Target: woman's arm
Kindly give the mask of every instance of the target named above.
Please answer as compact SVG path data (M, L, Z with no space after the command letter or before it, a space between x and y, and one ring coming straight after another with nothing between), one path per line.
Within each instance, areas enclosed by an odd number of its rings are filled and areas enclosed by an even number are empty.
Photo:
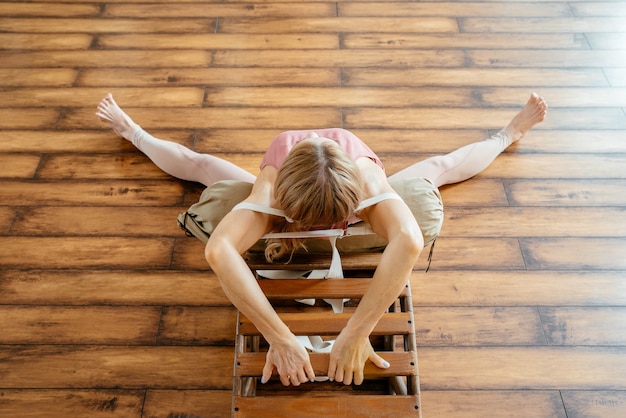
M379 367L388 367L388 363L375 353L369 341L369 336L378 321L388 308L396 299L409 279L414 266L423 248L423 236L415 219L407 205L401 200L386 200L363 211L361 217L368 222L376 233L388 241L371 283L354 314L336 340L331 353L329 368L329 377L345 384L361 384L363 380L363 370L365 362L369 359ZM394 192L387 182L385 172L374 164L359 159L359 165L362 169L367 197L388 192Z
M298 384L314 379L315 376L306 350L280 319L262 291L250 269L241 255L255 243L266 233L270 222L269 215L247 210L238 210L229 213L218 225L208 241L205 250L205 256L212 269L216 274L225 293L232 303L247 317L251 320L270 345L263 374L263 382L267 381L276 367L283 385ZM262 171L253 188L251 195L246 201L264 205L270 205L272 185L272 167Z

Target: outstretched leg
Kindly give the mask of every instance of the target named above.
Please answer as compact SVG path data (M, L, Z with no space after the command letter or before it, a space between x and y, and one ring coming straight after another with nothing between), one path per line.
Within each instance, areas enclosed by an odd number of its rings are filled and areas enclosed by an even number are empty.
M113 130L120 136L130 141L141 151L145 154L161 169L172 176L185 180L196 181L208 186L220 180L237 180L254 183L256 176L225 160L206 154L197 153L179 144L159 139L154 137L145 131L137 124L117 105L110 93L98 105L96 115L102 120L108 123Z
M424 160L394 174L388 179L396 179L418 177L428 178L438 187L467 180L487 168L500 153L513 143L523 137L525 133L538 123L544 120L547 110L547 105L544 99L533 93L525 106L511 121L507 126L491 138L465 146L446 155L434 157Z

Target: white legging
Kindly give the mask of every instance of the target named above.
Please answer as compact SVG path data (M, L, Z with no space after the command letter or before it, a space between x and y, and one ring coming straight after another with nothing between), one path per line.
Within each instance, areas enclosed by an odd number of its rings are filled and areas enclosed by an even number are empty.
M160 169L173 176L184 180L195 181L207 186L221 180L237 180L254 183L256 176L230 162L208 154L201 154L179 144L154 137L139 127L132 136L132 143L152 160ZM502 130L488 139L467 145L445 155L432 157L414 164L390 176L389 179L398 179L420 177L428 178L438 187L448 184L456 183L469 179L482 171L490 165L496 157L512 143L512 139L506 131Z

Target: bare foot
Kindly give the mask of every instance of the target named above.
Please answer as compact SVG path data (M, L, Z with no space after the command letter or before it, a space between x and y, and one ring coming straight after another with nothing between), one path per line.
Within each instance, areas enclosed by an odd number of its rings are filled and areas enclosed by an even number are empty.
M140 127L124 112L121 109L114 100L112 95L109 93L98 105L96 114L102 121L107 122L112 129L116 132L116 134L130 141L132 141L133 136Z
M505 130L510 136L513 142L517 141L523 137L527 131L540 122L543 121L547 113L547 104L543 98L534 93L532 93L526 105L511 121L506 127Z

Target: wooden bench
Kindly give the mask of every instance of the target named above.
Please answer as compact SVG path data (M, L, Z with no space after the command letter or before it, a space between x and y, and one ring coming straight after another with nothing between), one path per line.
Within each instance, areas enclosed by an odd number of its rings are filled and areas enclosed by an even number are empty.
M364 374L365 380L362 385L346 385L336 382L325 381L284 387L275 375L268 383L259 384L268 345L250 320L239 312L234 361L234 377L232 407L232 417L248 417L376 417L421 416L415 335L410 288L408 284L376 326L371 336L373 346L390 364L389 369L379 369L370 362L366 363ZM321 336L325 339L334 339L345 325L366 290L380 258L380 253L342 254L342 262L345 279L265 279L256 274L257 270L288 270L303 271L327 269L330 263L330 254L316 254L298 255L288 264L268 264L261 254L250 253L246 257L248 264L257 277L263 290L281 318L296 335ZM316 376L325 376L328 368L329 353L311 353L310 357ZM322 299L336 299L349 298L343 313L336 314ZM306 306L294 300L313 298L317 301L314 306Z

